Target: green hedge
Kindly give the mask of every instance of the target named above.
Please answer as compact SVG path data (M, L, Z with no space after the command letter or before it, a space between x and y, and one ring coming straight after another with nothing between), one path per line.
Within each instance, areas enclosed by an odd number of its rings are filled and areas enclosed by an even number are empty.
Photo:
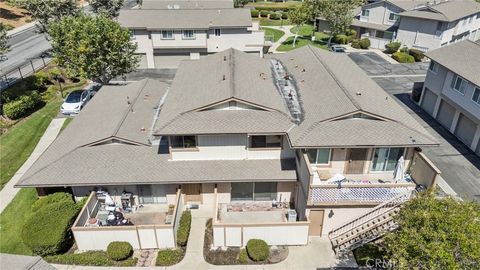
M34 202L31 207L32 211L32 212L36 212L40 209L47 206L48 205L56 203L64 203L68 204L72 202L72 195L68 193L62 192L57 192L44 197L41 197Z
M119 261L124 260L131 256L133 253L133 249L130 243L129 242L115 241L116 242L111 242L107 247L107 254L110 259L115 261Z
M281 15L281 19L285 20L288 19L288 13L286 12L282 12Z
M260 16L265 18L269 16L268 15L271 13L269 11L265 10L260 10Z
M359 49L361 48L359 42L361 40L357 39L353 39L355 40L352 40L351 46L354 48Z
M412 56L406 53L402 52L397 52L392 54L392 58L399 62L400 63L411 63L415 62L415 58Z
M409 51L408 51L411 56L413 56L416 62L419 62L425 57L424 52L421 51L417 49L409 49Z
M264 240L256 239L250 239L247 243L246 249L249 257L254 261L257 262L264 261L268 258L269 254L269 248L267 244Z
M71 200L69 201L63 201L54 203L46 204L39 208L28 218L23 226L21 234L22 239L25 245L29 247L34 255L44 256L57 254L65 251L69 249L73 241L72 235L70 228L79 211L78 206Z
M360 38L359 45L361 49L367 49L369 48L371 44L369 39L367 38L362 38L361 40Z
M256 7L256 9L268 11L273 12L279 12L277 11L287 12L291 10L297 8L295 7L287 7L275 6L271 7L267 6L262 6L260 7Z
M247 249L241 249L240 253L239 254L238 262L241 264L247 264L248 262L248 254L246 250Z
M277 13L271 13L269 18L272 20L280 20L281 18L281 14Z
M44 103L40 95L37 91L31 91L29 94L23 95L17 99L8 103L4 104L3 109L5 116L13 120L21 118L28 115L32 112L37 108L44 104Z
M334 42L340 44L346 44L348 43L348 39L347 35L341 34L340 35L336 35L334 38Z
M89 251L82 253L75 253L77 254L69 253L60 255L52 256L48 256L44 258L47 262L51 263L72 265L91 266L127 266L136 266L137 262L137 258L129 258L125 260L121 261L114 261L108 258L106 251Z
M159 251L157 257L156 262L156 266L169 266L174 265L181 261L184 255L184 253L183 249L164 249Z
M254 9L253 9L249 12L251 12L251 17L254 18L258 18L259 16L259 11Z
M191 212L188 210L183 212L179 222L179 227L177 231L177 244L182 247L186 245L188 241L188 237L190 232L191 220Z
M392 54L396 52L397 52L401 45L401 42L391 42L385 45L386 51L386 53Z

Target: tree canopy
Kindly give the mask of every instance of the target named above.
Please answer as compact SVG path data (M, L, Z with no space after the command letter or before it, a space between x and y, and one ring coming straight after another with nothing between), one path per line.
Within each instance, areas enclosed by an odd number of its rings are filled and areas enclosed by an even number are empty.
M8 43L7 28L5 24L1 23L0 24L0 56L2 56L7 53L10 49L10 47Z
M299 7L294 9L293 9L288 12L288 17L290 21L292 24L296 25L296 33L293 42L292 46L295 47L297 38L298 37L298 33L301 25L305 24L308 20L308 12L305 6L303 5Z
M399 224L399 229L386 235L383 240L387 256L394 264L396 269L480 269L480 204L476 202L464 202L449 198L436 198L432 192L424 192L407 203L396 217Z
M52 39L53 54L57 63L66 70L69 74L88 78L103 84L107 83L115 77L123 75L134 70L139 60L134 54L137 47L135 43L130 40L130 34L128 30L122 28L117 22L102 14L95 16L90 16L83 14L76 17L66 17L49 25L48 32Z
M95 13L99 14L101 13L107 15L111 17L117 17L121 8L124 4L124 0L88 0L89 3Z

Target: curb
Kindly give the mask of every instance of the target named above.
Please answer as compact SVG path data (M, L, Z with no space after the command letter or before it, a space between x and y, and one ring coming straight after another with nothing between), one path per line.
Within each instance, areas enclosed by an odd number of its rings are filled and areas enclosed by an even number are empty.
M7 31L7 36L14 36L21 33L31 29L32 28L36 26L36 21L29 23L21 26L9 31Z

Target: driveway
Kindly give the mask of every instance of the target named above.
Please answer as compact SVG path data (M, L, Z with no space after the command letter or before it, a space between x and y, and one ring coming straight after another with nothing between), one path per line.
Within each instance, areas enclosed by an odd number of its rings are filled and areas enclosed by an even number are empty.
M423 148L423 152L435 163L442 172L442 177L455 192L463 198L480 200L480 157L477 156L467 147L410 99L410 94L413 87L414 83L423 83L425 78L426 71L429 63L399 64L380 63L376 66L372 65L372 61L380 61L374 57L367 56L363 54L359 55L352 53L348 55L375 81L388 93L394 97L404 109L418 121L439 143L440 147L427 147Z

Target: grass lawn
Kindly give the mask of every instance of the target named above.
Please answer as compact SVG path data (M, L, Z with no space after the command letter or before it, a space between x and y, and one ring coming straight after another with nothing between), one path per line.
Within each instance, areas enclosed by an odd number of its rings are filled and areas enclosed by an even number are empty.
M314 35L316 35L316 40L312 42L310 36L306 37L299 36L297 39L295 48L293 45L294 36L290 37L281 44L277 49L277 51L289 51L303 46L310 45L324 49L328 49L326 44L326 39L328 39L328 35L321 33L318 32Z
M69 124L70 124L73 119L73 117L70 117L66 118L60 130L61 133Z
M283 36L286 34L283 31L276 29L266 27L262 27L262 28L265 32L265 36L273 36L273 41L276 42Z
M310 25L306 24L308 25L303 25L299 27L298 26L299 30L298 35L303 36L311 36L312 33L314 28L313 25ZM297 26L293 27L292 27L290 31L292 34L296 34L297 28Z
M31 250L25 245L23 243L21 239L21 231L24 223L30 214L31 210L31 206L37 198L37 194L34 188L24 188L19 191L14 199L5 209L0 215L0 252L3 253L30 255L32 254Z
M260 26L279 26L290 25L290 21L288 19L284 20L271 20L267 18L262 18L258 19L253 19L259 21Z
M37 144L41 137L53 118L57 115L59 108L62 102L59 98L54 101L47 103L44 107L18 123L8 131L0 136L0 162L1 166L0 175L0 189L4 186L28 158Z

